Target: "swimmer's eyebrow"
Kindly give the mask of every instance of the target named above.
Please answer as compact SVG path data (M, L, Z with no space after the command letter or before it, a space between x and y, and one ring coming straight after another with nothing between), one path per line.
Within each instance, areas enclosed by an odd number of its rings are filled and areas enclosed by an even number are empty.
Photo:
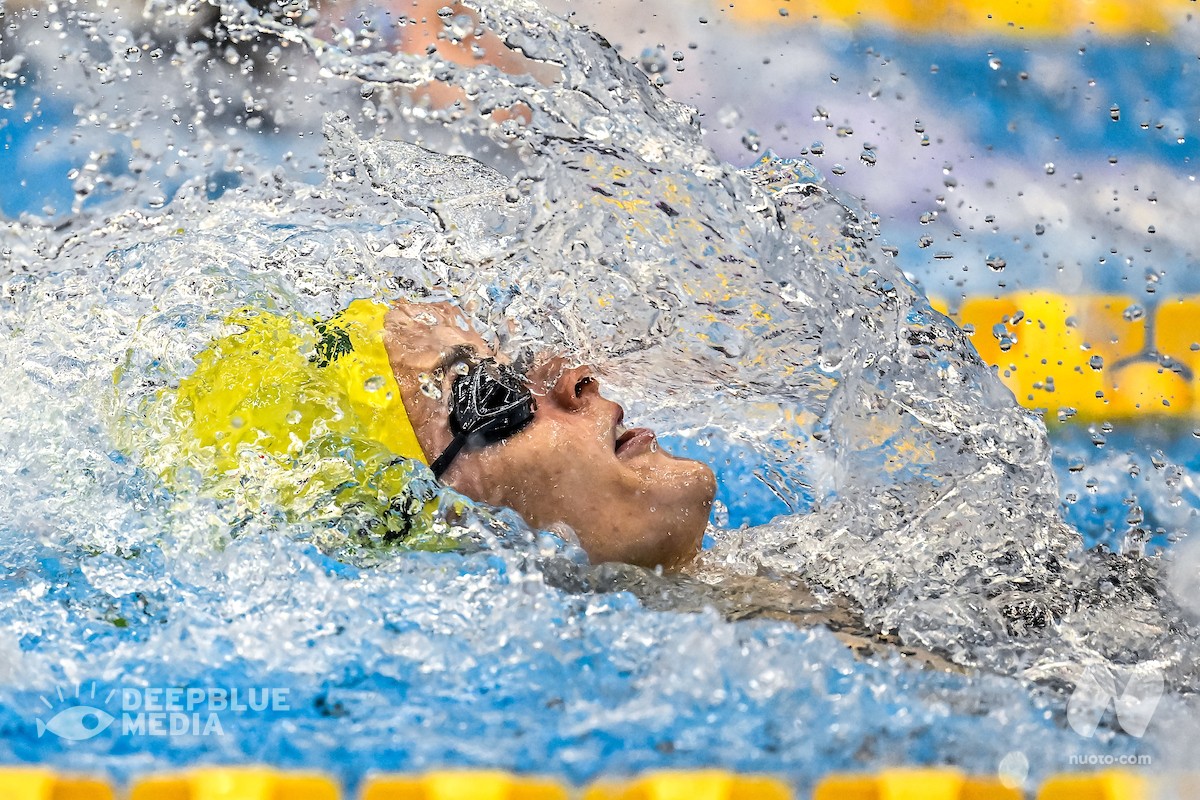
M433 366L429 371L434 372L441 370L445 371L454 364L463 361L479 361L479 355L476 346L465 344L461 344L453 347L442 356Z

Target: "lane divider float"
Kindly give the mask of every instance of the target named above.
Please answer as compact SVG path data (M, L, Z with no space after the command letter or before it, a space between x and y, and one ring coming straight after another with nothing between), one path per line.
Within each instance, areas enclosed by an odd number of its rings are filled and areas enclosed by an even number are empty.
M933 298L934 307L947 314L969 334L981 357L993 367L1021 404L1064 420L1076 418L1084 422L1127 419L1149 415L1191 415L1200 411L1200 295L1146 302L1122 295L1069 296L1045 291L1028 291L993 297L968 297L952 303Z
M777 25L822 23L853 27L885 27L916 37L1001 33L1029 37L1060 37L1087 30L1105 36L1123 36L1170 31L1195 10L1191 0L1084 0L1080 2L1032 2L1028 0L889 0L883 3L854 0L739 0L735 3L714 4L720 11L744 23Z
M655 771L627 779L602 778L581 789L554 779L525 776L496 770L433 771L417 775L377 775L367 778L354 798L361 800L793 800L801 800L782 779L759 775L744 775L716 769ZM172 774L154 775L137 779L127 793L119 793L104 779L62 774L40 767L0 767L0 798L8 800L206 800L350 800L351 795L342 793L333 778L320 774L252 767L203 767ZM971 776L952 768L894 768L872 773L829 775L816 784L811 800L1021 800L1029 795L1039 800L1149 800L1162 790L1195 786L1199 775L1146 775L1119 769L1055 775L1046 779L1034 796L995 777Z

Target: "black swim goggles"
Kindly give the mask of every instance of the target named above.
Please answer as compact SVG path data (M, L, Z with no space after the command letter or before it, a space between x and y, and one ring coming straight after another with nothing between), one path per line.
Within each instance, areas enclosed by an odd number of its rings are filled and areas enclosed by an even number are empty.
M456 377L451 387L449 424L454 436L453 441L429 467L438 479L464 447L471 449L499 442L520 431L533 420L536 409L536 402L523 377L509 365L500 363L491 358L486 358L470 365L467 372Z

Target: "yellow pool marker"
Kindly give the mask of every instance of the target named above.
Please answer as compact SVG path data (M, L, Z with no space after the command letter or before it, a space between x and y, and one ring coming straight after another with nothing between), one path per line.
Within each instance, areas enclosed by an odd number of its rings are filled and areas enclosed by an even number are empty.
M1147 800L1151 797L1149 781L1145 777L1132 772L1120 770L1105 770L1089 774L1067 774L1052 776L1044 781L1037 795L1037 800Z
M1060 37L1087 30L1107 36L1126 36L1171 30L1192 8L1191 0L1082 0L1056 3L1043 0L890 0L886 2L864 2L860 0L739 0L731 6L720 4L719 10L742 22L774 25L822 23L853 27L870 25L891 28L912 36L992 34L998 33L1029 37Z
M765 776L741 775L721 770L693 770L689 771L665 771L649 773L628 781L599 780L588 787L582 795L583 800L791 800L793 795L785 782Z
M999 376L1023 406L1084 421L1125 419L1153 415L1186 415L1200 413L1200 295L1167 299L1151 304L1123 295L1068 296L1042 290L991 297L968 297L951 306L944 301L933 299L933 305L965 328L983 360L997 368Z
M98 779L56 774L49 769L34 767L0 767L0 797L4 800L112 800L115 796L113 789L106 783Z
M262 767L202 767L177 775L155 776L142 779L134 784L129 795L130 800L338 800L340 793L338 785L329 777L313 773L293 773Z
M821 780L814 791L813 800L1021 800L1024 796L1020 789L1008 786L994 778L970 777L954 769L912 769L896 768L869 774L830 775Z
M369 779L361 792L361 800L568 800L572 794L565 785L552 780L533 777L524 777L500 771L436 771L420 775L408 776L383 775Z

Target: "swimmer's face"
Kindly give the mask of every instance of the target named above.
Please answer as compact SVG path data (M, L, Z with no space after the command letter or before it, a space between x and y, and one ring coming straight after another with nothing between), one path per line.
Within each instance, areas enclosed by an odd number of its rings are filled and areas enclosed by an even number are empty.
M442 477L445 482L473 499L514 509L535 527L548 528L564 523L572 528L592 562L618 561L648 566L678 567L692 558L699 548L715 492L713 471L699 462L673 457L658 446L651 430L624 427L622 407L603 397L593 372L586 367L571 367L561 359L552 359L531 369L528 378L538 406L532 423L501 442L460 453ZM448 401L453 369L443 369L440 400L422 390L422 374L428 384L439 363L445 365L468 348L480 358L495 355L455 308L447 304L400 304L386 315L386 347L409 415L426 456L432 461L452 442Z

